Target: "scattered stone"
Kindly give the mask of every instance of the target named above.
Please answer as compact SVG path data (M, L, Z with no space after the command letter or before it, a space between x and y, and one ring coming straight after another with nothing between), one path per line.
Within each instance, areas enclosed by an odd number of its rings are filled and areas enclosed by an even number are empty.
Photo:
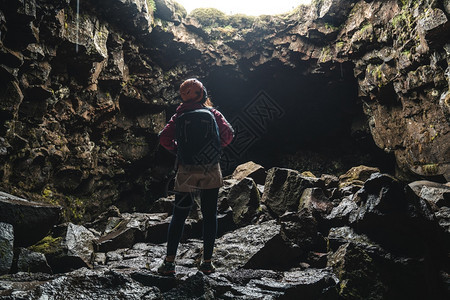
M32 245L44 237L57 222L59 221L62 208L61 207L47 204L29 201L0 191L0 220L1 220L14 226L14 239L15 247L26 247Z
M245 226L250 224L255 216L260 203L260 197L259 192L255 183L251 178L245 177L247 178L242 179L236 184L232 186L228 194L227 198L227 202L232 209L234 223L239 227Z
M122 248L131 248L134 244L145 241L159 243L166 241L169 221L166 220L167 214L151 214L135 213L133 214L122 214L122 218L113 218L109 220L113 222L112 225L107 225L106 234L98 239L95 243L97 251L106 252Z
M323 218L330 213L333 208L333 204L325 195L321 188L306 188L303 192L300 199L298 210L306 209L310 211L315 215L319 216Z
M95 238L94 234L83 226L69 223L54 227L52 236L48 236L30 248L33 251L45 254L47 261L54 273L62 273L85 267L91 268L94 256L94 243Z
M255 269L278 269L286 266L286 262L297 259L293 255L299 254L289 248L280 235L280 225L277 225L275 221L269 221L256 225L251 225L238 229L231 233L228 233L216 240L215 250L214 254L216 265L219 269L232 270L240 268ZM279 253L285 253L280 256Z
M445 206L450 207L450 186L443 184L438 183L429 181L416 181L409 184L412 190L420 197L435 205L439 208Z
M330 256L328 260L328 266L333 268L333 270L339 280L338 292L341 297L345 298L350 297L354 297L358 299L385 299L386 292L386 288L382 282L380 272L374 264L372 259L365 250L351 243L347 243L339 247L337 251Z
M266 181L264 193L262 196L261 202L265 204L275 215L280 216L289 211L297 211L298 209L300 199L303 192L306 188L316 186L319 180L315 178L302 176L299 172L293 170L280 168L273 168L269 170Z
M52 274L52 270L48 264L44 254L36 252L31 251L25 248L18 248L17 268L17 272L45 273Z
M350 215L354 214L357 209L358 209L358 205L353 200L348 197L345 197L339 204L339 205L333 208L328 216L326 216L326 220L330 222L331 226L342 226L349 223L349 219Z
M0 222L0 275L7 273L10 271L12 265L14 254L14 230L12 225L6 223Z
M253 179L257 185L258 184L264 185L265 183L266 178L267 174L263 166L257 164L252 161L251 161L244 164L237 166L233 173L231 177L234 179L239 180L237 181L244 179L245 177L249 177Z
M357 166L359 167L354 167L352 168L344 174L340 176L339 177L339 188L343 188L350 185L355 185L361 187L362 187L365 181L370 178L370 176L374 173L378 173L381 171L377 168L370 167L364 166Z

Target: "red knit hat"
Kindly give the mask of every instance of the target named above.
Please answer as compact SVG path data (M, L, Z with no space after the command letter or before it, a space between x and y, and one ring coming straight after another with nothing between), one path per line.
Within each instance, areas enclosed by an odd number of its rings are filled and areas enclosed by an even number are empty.
M202 100L203 96L203 84L198 80L193 78L185 81L180 85L180 94L183 102L199 102Z

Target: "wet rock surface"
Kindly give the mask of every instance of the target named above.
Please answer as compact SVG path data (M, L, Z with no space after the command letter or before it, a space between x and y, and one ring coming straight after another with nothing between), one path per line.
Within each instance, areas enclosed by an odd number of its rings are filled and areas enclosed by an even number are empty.
M208 8L188 15L172 0L83 1L78 15L76 1L36 0L0 0L0 187L10 201L0 201L1 246L1 275L0 296L6 299L60 298L139 299L298 299L448 299L449 273L448 253L450 248L448 203L450 94L449 89L449 1L420 0L416 1L315 1L309 6L300 6L284 16L229 16ZM197 206L193 207L180 247L175 278L160 277L155 272L165 254L165 232L170 221L173 157L158 146L158 134L179 103L177 87L185 78L196 76L204 82L214 101L239 133L223 155L223 171L230 175L238 164L252 159L269 170L250 162L235 171L220 191L218 239L214 256L218 272L208 277L195 268L202 255L201 229L202 219ZM56 226L60 214L65 223Z
M15 242L16 246L29 246L35 243L45 236L52 227L60 221L61 207L38 202L34 202L2 192L0 192L0 221L13 225L15 237Z
M295 299L301 297L308 299L377 299L422 298L443 299L447 296L445 276L448 272L448 250L450 244L448 206L443 206L433 213L430 205L432 201L420 197L407 185L386 174L374 173L362 184L355 182L356 192L338 197L327 202L333 208L326 210L316 207L311 199L308 205L294 206L285 203L285 213L280 216L267 213L247 224L236 223L217 238L213 256L216 272L207 277L197 269L202 257L203 244L196 225L202 220L197 207L193 207L178 251L175 277L159 276L157 271L167 250L165 240L150 240L155 232L164 237L170 217L167 213L121 213L113 206L96 220L84 225L64 224L53 227L52 234L28 249L17 247L13 262L13 246L10 245L11 265L0 278L0 295L6 299L21 299L46 295L50 300L62 297L74 299L74 294L111 300L119 295L124 299L217 299ZM245 193L233 194L227 185L221 189L223 207L239 198ZM322 180L311 181L311 190L337 186L338 182L327 184ZM266 180L265 191L271 191L281 187L276 181ZM290 182L292 188L303 188L302 180ZM281 169L286 174L300 175L293 170ZM253 180L245 178L240 181L245 185ZM435 186L439 183L426 182L427 186ZM325 202L325 194L321 192L321 199ZM349 191L347 185L339 189ZM222 207L218 211L234 209ZM250 208L252 203L243 201Z

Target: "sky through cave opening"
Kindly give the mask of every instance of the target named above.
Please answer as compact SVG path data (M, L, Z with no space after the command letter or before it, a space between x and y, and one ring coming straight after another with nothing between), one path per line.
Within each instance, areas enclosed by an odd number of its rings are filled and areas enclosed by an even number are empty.
M226 1L212 0L177 0L177 2L184 6L189 13L191 11L197 8L216 8L228 14L244 14L252 16L265 15L272 15L286 13L298 6L302 4L310 4L312 0L280 0L276 1L262 0L248 0L244 1L240 0L230 0Z

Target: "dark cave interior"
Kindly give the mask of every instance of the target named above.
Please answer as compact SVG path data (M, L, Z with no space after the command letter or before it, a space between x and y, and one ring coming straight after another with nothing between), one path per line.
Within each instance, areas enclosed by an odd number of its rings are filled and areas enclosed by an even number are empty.
M231 173L236 165L251 160L262 165L267 169L274 166L292 168L301 171L310 171L319 176L324 173L338 175L359 164L364 164L379 167L383 172L394 173L395 157L391 154L387 154L376 146L370 134L365 116L362 111L362 106L357 97L357 82L353 75L353 65L349 63L337 63L324 70L307 70L307 66L299 66L292 68L278 64L266 64L247 72L240 72L222 67L212 71L208 77L203 80L216 107L221 111L236 130L235 139L229 147L225 149L222 164L225 174Z

